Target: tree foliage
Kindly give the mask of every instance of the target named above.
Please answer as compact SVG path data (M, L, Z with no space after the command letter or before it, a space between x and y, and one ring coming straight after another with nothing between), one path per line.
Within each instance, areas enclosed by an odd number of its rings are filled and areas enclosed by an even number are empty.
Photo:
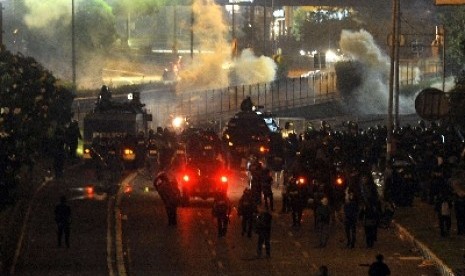
M445 28L446 52L446 70L450 73L454 75L465 66L465 33L463 30L463 26L465 26L465 6L452 6L448 7L441 11L440 16Z
M119 0L111 2L111 4L115 9L115 14L122 14L129 13L133 15L149 15L158 12L159 8L163 6L170 5L191 5L192 1L190 0L177 0L173 1L165 0Z
M57 84L57 80L50 72L46 70L34 59L20 55L14 55L2 48L0 52L0 151L0 192L4 191L4 187L12 185L14 176L23 164L32 165L34 156L45 153L47 142L51 137L54 129L63 127L70 122L72 115L71 107L74 97L71 91Z
M295 21L293 27L293 35L310 49L316 49L321 51L326 50L331 47L333 48L337 48L341 31L344 29L358 29L361 25L359 22L355 21L355 14L352 10L344 8L328 8L324 9L319 9L311 11L307 11L302 9L298 9L295 14Z
M76 26L75 28L78 41L78 48L82 53L89 50L106 49L114 43L116 39L115 17L111 8L107 3L102 0L95 0L91 1L86 1L82 3L76 14L75 22Z

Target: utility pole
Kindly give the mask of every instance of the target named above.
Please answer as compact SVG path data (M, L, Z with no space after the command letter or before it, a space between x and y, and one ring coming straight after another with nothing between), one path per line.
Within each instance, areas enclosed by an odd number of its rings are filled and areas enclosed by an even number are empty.
M396 39L395 38L395 43L394 47L395 51L395 69L394 76L395 84L394 82L395 100L395 108L394 115L395 113L394 120L394 126L398 127L400 126L399 113L399 97L400 91L399 93L400 85L400 71L399 73L400 60L399 55L400 57L400 45L401 23L400 18L401 14L400 9L400 1L402 0L397 0L396 3L397 4L396 11L397 9L396 18L396 31L394 35Z
M0 47L4 46L3 45L3 7L1 1L0 3Z
M191 20L190 25L191 23L190 34L190 52L191 60L193 60L194 56L194 5L194 0L192 0L191 9Z
M75 41L75 9L74 0L72 0L72 74L73 88L75 91L76 87L76 60Z
M266 33L267 29L266 22L266 2L267 2L266 0L264 1L263 12L263 44L263 55L266 55L267 51L266 50Z
M389 93L388 102L388 114L387 133L386 156L386 165L390 163L392 155L393 131L393 110L394 78L396 57L395 46L396 48L398 38L397 33L397 27L398 5L398 0L392 0L392 33L390 41L391 48L390 63Z

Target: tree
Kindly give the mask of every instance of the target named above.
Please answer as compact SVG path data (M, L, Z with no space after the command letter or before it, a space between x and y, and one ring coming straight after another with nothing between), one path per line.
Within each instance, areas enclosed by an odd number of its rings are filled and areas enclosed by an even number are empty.
M440 11L440 18L443 23L445 27L446 45L446 72L450 73L455 75L462 69L465 64L465 32L463 31L463 27L465 24L465 6L452 6L450 7L446 7Z
M23 165L29 165L32 169L34 156L47 154L47 146L54 129L63 128L70 122L72 115L71 107L74 96L71 91L57 84L58 80L48 71L43 68L37 61L32 58L20 55L14 55L4 49L0 48L0 88L0 203L4 203L9 190L16 186L15 178Z

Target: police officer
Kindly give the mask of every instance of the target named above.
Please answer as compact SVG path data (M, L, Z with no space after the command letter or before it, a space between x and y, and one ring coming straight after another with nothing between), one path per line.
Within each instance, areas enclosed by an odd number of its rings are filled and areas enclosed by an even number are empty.
M344 226L346 235L347 243L347 247L350 248L354 248L356 239L356 230L357 220L359 213L358 203L355 201L354 194L350 192L346 201L343 208L344 212Z
M270 169L266 168L264 169L263 170L261 180L261 184L262 188L261 188L264 198L265 208L270 208L271 211L274 211L274 205L272 188L273 180Z
M145 163L146 151L146 146L145 135L143 131L141 131L137 134L136 141L136 165L139 169Z
M271 235L272 217L271 213L266 209L262 209L260 213L258 214L256 222L256 226L255 228L258 235L257 254L258 258L262 256L262 250L264 244L265 246L266 254L267 258L269 258L271 249L270 240Z
M301 226L301 222L303 210L303 200L297 184L297 180L295 178L291 178L291 182L289 184L287 188L287 194L289 199L289 203L291 208L293 225L291 226L297 227Z
M254 200L253 199L252 194L250 188L246 188L243 193L239 201L238 210L239 216L243 217L242 218L242 236L244 236L246 232L249 239L252 235L252 231L254 216L257 212L257 206Z
M263 168L261 163L260 163L255 157L249 167L250 175L251 173L251 185L250 183L252 194L254 199L257 204L261 204L261 179L263 175Z
M162 200L165 206L168 218L168 225L177 225L177 208L180 202L181 196L180 190L179 190L177 182L174 180L170 180L168 176L165 172L160 172L157 176L154 181L154 185Z
M227 192L218 192L215 197L214 203L213 204L212 213L214 217L216 217L217 221L218 233L218 237L222 237L226 235L228 225L229 221L229 217L231 210L231 205L226 193Z

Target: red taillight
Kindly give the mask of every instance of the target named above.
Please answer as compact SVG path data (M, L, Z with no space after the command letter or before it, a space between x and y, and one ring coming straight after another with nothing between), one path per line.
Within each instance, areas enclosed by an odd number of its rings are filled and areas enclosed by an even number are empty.
M189 182L190 180L190 179L189 175L184 175L182 178L184 182Z
M87 194L93 194L94 192L94 188L90 186L88 187L86 187L85 190Z
M221 179L221 183L227 183L228 182L228 178L225 176L221 176L220 181Z
M299 177L297 180L297 184L300 185L306 184L305 183L306 181L304 177Z
M336 181L337 186L338 184L339 186L344 184L344 179L341 177L337 177L335 183Z

